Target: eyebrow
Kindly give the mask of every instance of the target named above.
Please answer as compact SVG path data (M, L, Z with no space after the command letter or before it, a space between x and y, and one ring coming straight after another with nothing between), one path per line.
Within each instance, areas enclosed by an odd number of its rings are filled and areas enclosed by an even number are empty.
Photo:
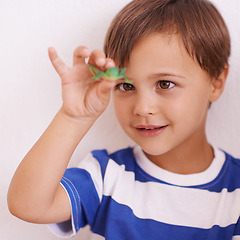
M157 73L150 75L149 79L150 78L154 78L163 77L176 77L184 79L186 78L182 76L174 73L170 73L166 72L167 73L162 72L164 73Z
M149 81L150 80L158 78L169 77L176 77L180 79L186 80L186 77L184 77L180 75L174 73L166 72L161 72L159 73L154 73L148 76ZM132 79L129 75L128 77L127 75L128 79L132 80Z

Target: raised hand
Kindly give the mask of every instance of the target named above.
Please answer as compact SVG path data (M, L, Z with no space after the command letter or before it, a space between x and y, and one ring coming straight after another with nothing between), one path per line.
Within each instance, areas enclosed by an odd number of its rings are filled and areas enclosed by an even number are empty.
M74 51L73 58L73 66L69 67L59 58L54 48L49 48L49 56L53 65L60 77L62 82L62 91L63 103L62 107L58 112L46 130L24 158L15 173L9 188L8 199L9 208L12 214L26 221L38 223L63 222L71 218L71 208L68 197L60 182L74 151L85 135L92 126L97 118L104 110L107 106L110 99L111 90L116 84L116 82L103 80L96 81L92 80L92 75L85 60L89 58L88 63L103 71L115 66L111 59L107 59L102 51L98 50L91 52L85 47L79 47Z
M88 67L88 63L94 66L99 69L104 70L111 68L115 66L113 60L106 58L104 53L99 50L94 50L92 53L87 47L81 46L76 48L73 55L73 66L71 67L67 66L60 58L54 48L49 48L49 56L52 63L54 67L61 79L62 83L62 94L63 102L62 109L64 113L71 117L76 118L80 118L84 117L91 118L96 118L104 111L107 106L109 102L111 93L111 89L114 87L115 83L110 81L94 81L91 79L92 75ZM90 58L87 64L86 62L86 58Z

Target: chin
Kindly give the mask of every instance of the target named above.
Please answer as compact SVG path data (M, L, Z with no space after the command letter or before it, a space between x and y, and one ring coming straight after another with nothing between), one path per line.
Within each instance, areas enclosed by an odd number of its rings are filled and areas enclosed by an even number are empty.
M146 146L140 145L140 146L144 152L145 153L148 155L153 156L159 156L164 154L169 151L166 147L167 146L159 145L155 146L151 145L152 146Z

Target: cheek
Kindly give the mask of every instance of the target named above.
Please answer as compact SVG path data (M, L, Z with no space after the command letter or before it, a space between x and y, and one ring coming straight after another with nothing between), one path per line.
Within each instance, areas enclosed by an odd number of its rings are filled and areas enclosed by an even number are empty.
M165 99L164 105L164 109L168 111L168 114L170 117L184 119L194 116L201 115L201 113L208 109L208 92L206 88L202 88L194 86L192 87L185 87L174 92L174 94L169 97Z
M194 94L188 93L190 94L185 94L175 102L175 104L172 109L172 114L175 118L175 120L181 122L182 125L189 126L198 125L203 121L205 120L207 110L209 105L208 100L208 95L205 91L197 92L195 90Z
M123 100L125 99L121 99L117 97L113 97L113 103L116 116L120 124L123 122L127 119L130 113L130 107L129 107L130 105L126 103L127 102Z

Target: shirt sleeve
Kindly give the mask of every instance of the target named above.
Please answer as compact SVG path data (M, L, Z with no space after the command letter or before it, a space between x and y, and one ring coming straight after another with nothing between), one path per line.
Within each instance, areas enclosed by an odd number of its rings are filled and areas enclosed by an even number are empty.
M240 218L239 218L237 223L235 227L234 235L232 239L233 240L240 240Z
M71 168L67 169L61 181L61 185L65 190L69 198L70 204L71 202L72 219L66 222L53 224L48 225L52 232L58 236L63 237L70 237L75 236L79 229L87 225L90 225L90 228L94 223L95 217L98 209L100 205L102 199L103 179L103 166L105 169L108 160L107 153L104 149L100 154L101 160L97 159L93 154L89 154L82 160L77 168ZM105 157L101 159L101 155Z

